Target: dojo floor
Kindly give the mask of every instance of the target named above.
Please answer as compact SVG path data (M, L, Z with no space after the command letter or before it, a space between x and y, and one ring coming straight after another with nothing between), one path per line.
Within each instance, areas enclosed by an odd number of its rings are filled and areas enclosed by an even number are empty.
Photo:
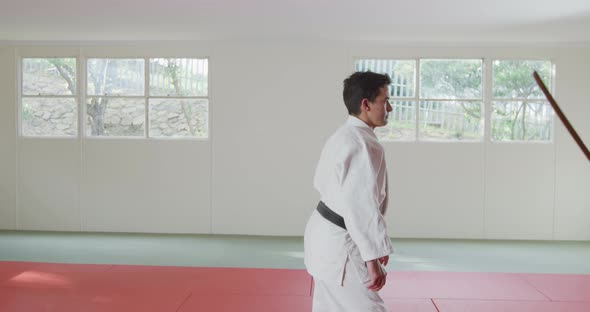
M312 280L303 269L301 238L238 236L103 234L0 231L0 312L28 311L181 311L280 311L311 311ZM440 312L495 311L590 312L590 242L556 242L393 239L396 250L389 264L388 284L381 292L391 311Z

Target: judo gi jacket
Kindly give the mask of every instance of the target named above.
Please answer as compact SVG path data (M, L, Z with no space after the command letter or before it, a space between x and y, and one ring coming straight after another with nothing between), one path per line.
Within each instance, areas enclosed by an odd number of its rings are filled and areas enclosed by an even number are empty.
M323 217L316 211L313 212L306 227L304 239L304 259L308 272L317 279L342 283L346 266L348 262L356 269L361 283L369 281L370 277L365 262L391 254L393 249L384 217L388 203L388 179L384 151L373 130L363 121L350 115L347 120L327 141L322 151L314 177L314 186L320 194L320 200L333 211L343 217L347 229L340 228Z

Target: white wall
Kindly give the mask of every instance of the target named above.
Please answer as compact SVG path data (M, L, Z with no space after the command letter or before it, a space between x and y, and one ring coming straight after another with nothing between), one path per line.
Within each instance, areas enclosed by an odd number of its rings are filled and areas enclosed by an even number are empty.
M353 70L353 57L459 57L550 58L557 66L556 98L586 143L590 143L590 107L587 102L585 73L590 70L590 47L430 47L358 42L308 42L290 43L268 42L215 42L157 43L108 46L99 43L68 47L0 46L0 203L0 228L49 230L282 235L302 235L307 218L317 202L318 196L312 186L312 176L323 142L347 116L341 98L342 79ZM388 217L392 237L415 237L590 240L590 165L556 118L555 141L549 144L452 143L385 143L391 182L391 210ZM16 56L41 56L58 52L95 56L155 56L210 57L210 140L189 140L51 139L17 138L15 120Z
M574 141L561 123L557 122L557 126L555 138L555 155L556 161L555 170L555 182L556 186L554 228L554 238L559 239L590 239L590 166ZM559 66L556 89L562 109L588 148L590 148L590 101L588 97L588 74L590 70L590 49L580 49L573 51L560 51L556 56Z
M212 228L214 233L292 235L302 235L305 222L317 198L311 184L314 169L322 142L345 115L339 101L341 78L347 74L346 57L337 48L328 46L273 44L225 44L218 47L211 59L212 78L214 103L212 139L213 145L213 211Z
M16 100L15 60L14 49L6 47L0 46L0 152L0 228L5 229L16 229L16 132L15 104Z

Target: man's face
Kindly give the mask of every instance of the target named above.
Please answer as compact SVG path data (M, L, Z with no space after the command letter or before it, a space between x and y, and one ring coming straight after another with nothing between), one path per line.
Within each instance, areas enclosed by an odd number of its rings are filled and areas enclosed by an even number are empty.
M367 112L369 121L369 125L373 127L377 127L386 126L388 119L388 113L393 110L389 102L388 89L387 85L380 88L379 94L373 102L369 101L370 110Z

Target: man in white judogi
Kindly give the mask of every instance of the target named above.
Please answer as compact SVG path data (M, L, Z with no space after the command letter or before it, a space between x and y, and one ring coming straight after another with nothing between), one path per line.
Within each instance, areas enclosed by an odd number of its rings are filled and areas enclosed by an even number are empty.
M357 72L344 80L343 98L349 113L348 119L328 140L321 154L314 178L314 185L320 194L320 203L309 219L304 235L305 263L308 271L314 278L313 312L326 312L330 311L347 312L387 311L384 302L377 292L385 285L386 279L385 267L393 250L384 217L387 207L388 185L384 151L374 133L374 128L386 125L388 114L392 109L388 98L388 87L390 80L388 76L370 72Z

